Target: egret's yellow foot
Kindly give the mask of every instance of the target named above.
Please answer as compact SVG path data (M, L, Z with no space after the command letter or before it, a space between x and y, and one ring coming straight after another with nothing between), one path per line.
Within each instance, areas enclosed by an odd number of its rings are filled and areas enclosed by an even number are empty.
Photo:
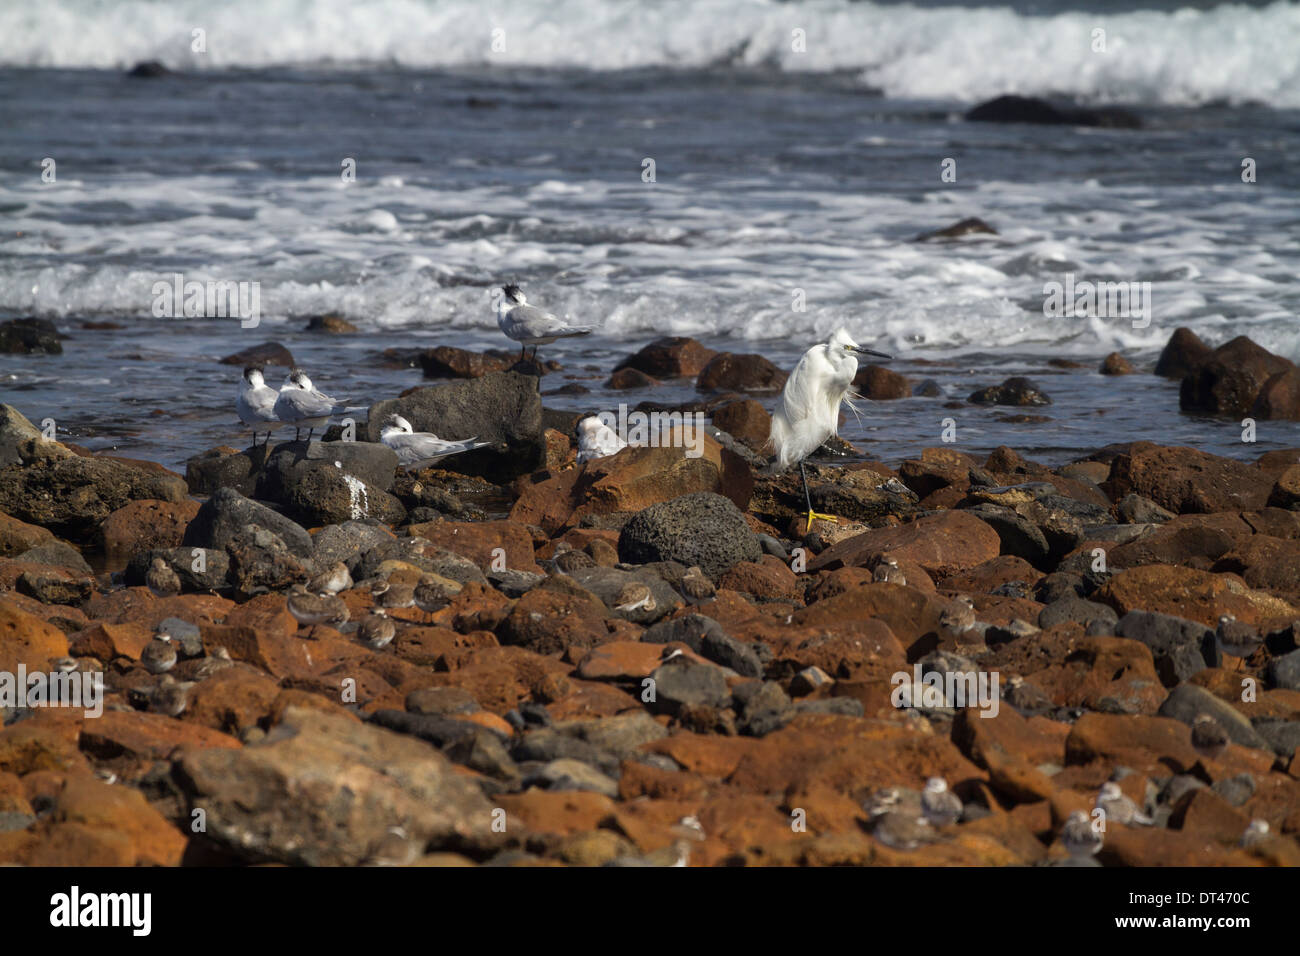
M805 531L809 531L814 520L820 519L830 521L834 523L838 522L836 516L820 514L810 510L807 513L807 523Z

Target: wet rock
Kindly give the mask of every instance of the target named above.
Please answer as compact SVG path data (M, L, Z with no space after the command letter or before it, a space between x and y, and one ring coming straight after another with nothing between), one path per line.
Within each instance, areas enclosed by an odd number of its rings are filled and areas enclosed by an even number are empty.
M747 393L775 393L785 385L787 374L761 355L751 354L719 353L700 372L696 382L697 389L701 391L733 391Z
M1278 477L1267 501L1269 506L1283 508L1294 511L1300 509L1300 465L1294 465L1284 470Z
M642 510L625 524L620 533L618 547L620 559L630 563L644 563L673 560L688 566L698 566L711 577L716 578L740 561L757 561L762 553L755 534L749 527L739 509L728 499L710 492L699 492L678 497Z
M186 462L185 480L191 494L203 496L212 494L222 488L229 487L248 497L256 496L257 481L268 451L260 447L242 452L234 452L227 447L212 449L189 458Z
M158 78L171 75L172 71L159 61L155 60L139 61L125 74L131 78Z
M1015 95L1002 95L981 103L969 110L965 115L965 120L974 122L1023 123L1045 125L1063 125L1131 129L1141 128L1142 124L1138 116L1127 110L1113 107L1099 108L1082 108L1070 106L1057 106L1041 98Z
M506 480L532 471L539 465L544 450L541 401L535 377L514 372L490 372L479 378L416 389L397 399L381 401L372 406L368 417L367 434L370 441L378 441L383 422L389 415L398 414L407 419L415 431L428 431L448 439L467 439L472 437L492 443L491 447L459 455L446 461L447 466L462 474L481 475L493 480Z
M220 364L244 367L249 366L277 366L291 368L297 364L288 349L278 342L267 342L257 345L251 346L238 352L226 356L219 360Z
M614 390L634 390L650 388L658 384L656 379L636 369L624 368L613 373L605 383L605 387Z
M867 364L860 367L852 384L862 396L868 399L878 401L902 399L911 396L911 384L905 376L881 365Z
M913 241L919 242L937 239L950 239L975 234L981 234L998 235L997 231L981 219L974 217L969 217L944 228L922 233L915 237Z
M1208 358L1212 351L1194 332L1184 327L1179 327L1173 333L1163 349L1154 369L1154 374L1168 378L1182 379L1193 371Z
M1267 505L1274 483L1269 476L1256 467L1186 447L1164 447L1141 443L1126 454L1117 455L1112 463L1110 475L1104 486L1113 499L1119 500L1135 492L1176 514L1209 513L1232 510L1259 510Z
M1118 352L1112 352L1105 357L1099 369L1101 374L1115 376L1132 374L1136 371L1128 360Z
M256 525L276 534L282 539L290 552L302 558L310 558L314 550L310 534L298 524L260 503L247 498L230 488L222 488L204 503L186 530L182 546L225 550L233 539L249 525Z
M331 312L307 317L307 323L303 331L312 332L320 332L332 334L350 334L358 331L357 326L345 319L340 314Z
M754 449L761 449L768 441L771 423L771 417L759 402L752 400L744 400L725 404L714 410L712 420L714 425Z
M968 401L976 404L1022 406L1039 406L1052 404L1052 400L1032 381L1023 377L1012 377L997 386L991 386L975 391L968 397Z
M1180 387L1180 406L1183 410L1238 417L1249 415L1264 384L1275 375L1296 368L1291 362L1264 349L1245 336L1238 336L1218 348L1186 374Z
M665 337L656 340L615 366L615 372L625 368L634 369L658 379L698 376L705 367L718 353L693 339L684 337Z
M1255 399L1251 409L1251 416L1261 420L1300 420L1300 369L1293 367L1273 375L1265 381Z
M425 378L448 378L471 379L480 378L489 373L507 371L517 359L517 353L497 350L483 353L478 353L448 346L441 346L419 352L418 360Z
M65 458L45 458L22 467L11 467L0 471L0 510L23 521L44 527L63 537L76 541L93 541L101 521L131 501L152 499L179 504L188 498L188 489L183 479L163 469L141 468L122 460L106 458L73 456Z
M73 453L63 445L43 438L41 432L24 415L11 405L0 404L0 467L24 463L49 457L68 457Z
M51 532L36 525L29 524L0 513L0 558L7 558L22 554L42 544L56 540Z
M281 862L294 865L357 865L369 862L392 828L399 826L416 851L484 847L490 839L492 807L472 782L453 773L449 760L421 741L343 717L291 707L262 744L238 750L213 749L184 752L173 768L192 806L207 811L207 837L243 860ZM321 775L321 767L330 767L332 773Z
M15 354L60 354L64 351L61 342L62 337L54 323L47 320L34 318L22 318L0 322L0 353Z

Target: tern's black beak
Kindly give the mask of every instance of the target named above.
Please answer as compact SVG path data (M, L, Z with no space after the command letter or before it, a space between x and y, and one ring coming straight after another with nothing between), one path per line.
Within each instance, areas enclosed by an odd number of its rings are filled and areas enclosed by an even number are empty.
M892 360L892 356L882 352L859 346L852 346L851 349L859 354L876 357L888 360Z

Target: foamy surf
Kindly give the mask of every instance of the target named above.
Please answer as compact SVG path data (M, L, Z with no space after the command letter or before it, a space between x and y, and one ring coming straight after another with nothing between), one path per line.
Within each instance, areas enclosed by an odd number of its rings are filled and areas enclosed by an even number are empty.
M120 69L140 60L157 60L179 70L380 64L422 69L493 67L632 69L770 68L790 72L858 71L861 83L893 97L969 101L1005 93L1058 94L1086 100L1175 105L1258 101L1282 107L1300 107L1300 6L1282 2L1262 7L1223 5L1206 10L1168 9L1107 14L1070 11L1034 16L1006 8L930 8L833 0L672 0L651 4L635 0L501 0L486 8L475 0L191 0L105 4L89 0L12 0L0 7L0 66ZM204 53L193 52L195 29L203 29ZM1098 29L1105 31L1105 52L1095 50Z

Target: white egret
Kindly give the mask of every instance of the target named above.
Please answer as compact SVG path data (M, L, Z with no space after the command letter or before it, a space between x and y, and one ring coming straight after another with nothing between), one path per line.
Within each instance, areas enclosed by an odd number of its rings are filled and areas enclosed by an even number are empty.
M808 510L807 524L810 529L813 520L819 518L834 520L833 516L816 514L812 507L804 461L830 437L837 434L840 403L852 404L852 384L858 368L857 354L889 359L889 355L857 345L842 327L834 333L827 342L813 346L804 353L787 380L772 419L769 441L775 453L777 471L783 471L798 461Z

